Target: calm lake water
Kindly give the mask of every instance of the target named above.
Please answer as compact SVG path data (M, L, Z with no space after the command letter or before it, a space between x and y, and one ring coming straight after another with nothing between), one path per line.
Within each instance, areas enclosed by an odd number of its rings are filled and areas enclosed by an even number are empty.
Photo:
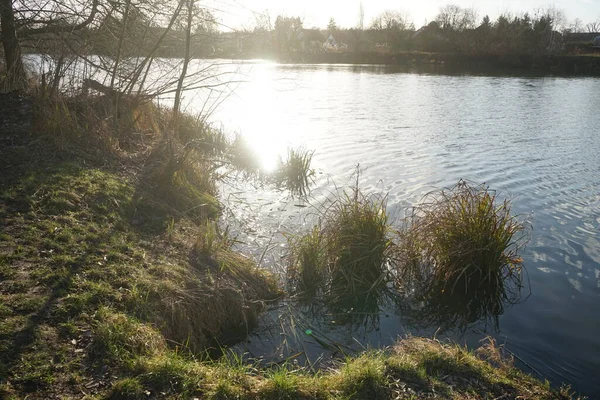
M283 234L300 232L310 225L312 206L317 206L336 187L349 187L357 164L361 165L360 184L366 192L389 193L388 210L399 219L404 209L415 204L431 189L454 186L460 178L487 184L513 200L513 212L530 215L533 228L531 240L524 254L532 295L524 302L508 309L500 318L500 330L486 329L524 362L519 365L528 372L536 371L554 383L566 382L593 399L600 391L600 169L600 78L453 76L396 72L382 67L332 66L292 66L253 62L240 68L240 80L231 96L224 100L211 117L230 131L241 132L254 146L267 169L288 146L302 146L315 151L313 166L318 172L310 200L304 202L273 191L240 183L224 190L233 216L245 225L244 246L259 257L267 249L265 262L279 271L283 262L270 254L285 241ZM375 324L340 325L335 315L317 317L305 312L289 320L291 304L278 304L264 316L261 326L242 348L253 356L272 359L304 350L314 361L324 349L303 333L308 327L352 349L392 345L399 335L410 333L434 335L435 327L417 329L395 309L384 310ZM475 347L484 334L480 325L465 335L444 334ZM189 108L198 111L204 103L200 94L194 98L188 94ZM281 334L282 330L300 332L295 341Z

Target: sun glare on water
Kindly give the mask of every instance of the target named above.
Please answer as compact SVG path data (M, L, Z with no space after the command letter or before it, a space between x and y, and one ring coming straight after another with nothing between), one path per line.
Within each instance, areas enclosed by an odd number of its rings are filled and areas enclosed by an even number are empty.
M262 167L266 172L274 171L280 158L285 156L288 145L287 140L287 133L282 129L283 123L281 119L281 106L277 101L278 96L275 79L275 69L269 65L260 64L252 68L247 77L248 82L241 85L236 94L237 100L236 118L238 125L243 127L241 134L259 159Z

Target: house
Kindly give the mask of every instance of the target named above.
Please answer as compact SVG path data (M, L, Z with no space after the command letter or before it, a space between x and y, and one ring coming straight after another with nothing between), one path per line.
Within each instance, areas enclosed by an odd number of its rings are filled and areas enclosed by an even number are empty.
M333 36L334 35L330 34L329 35L324 44L324 46L328 46L333 47L337 46L337 42Z
M595 47L600 47L600 36L598 36L593 39L592 44Z

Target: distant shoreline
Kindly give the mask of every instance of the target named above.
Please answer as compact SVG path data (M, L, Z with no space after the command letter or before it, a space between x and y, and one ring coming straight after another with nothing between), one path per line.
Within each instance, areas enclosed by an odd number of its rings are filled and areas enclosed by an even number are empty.
M469 55L454 53L435 53L413 52L386 54L372 52L354 53L312 53L291 52L284 54L263 54L257 53L222 55L214 55L208 58L241 59L245 60L256 59L270 60L281 63L300 64L336 64L359 65L378 65L405 68L412 70L423 70L427 72L466 73L516 73L591 76L600 76L600 53L581 55L546 55L542 56L530 55Z
M510 75L543 76L547 75L558 76L579 76L600 77L600 49L595 53L579 54L529 55L509 54L505 55L485 54L470 55L458 53L403 52L393 53L367 52L328 52L312 53L295 51L282 53L264 52L256 52L197 54L193 54L191 58L198 60L213 60L218 59L227 60L254 61L259 60L275 62L282 64L311 65L344 65L359 66L363 65L389 67L391 72L408 72L442 74ZM158 53L157 57L177 59L181 57L166 55ZM127 54L128 57L144 57L141 55Z

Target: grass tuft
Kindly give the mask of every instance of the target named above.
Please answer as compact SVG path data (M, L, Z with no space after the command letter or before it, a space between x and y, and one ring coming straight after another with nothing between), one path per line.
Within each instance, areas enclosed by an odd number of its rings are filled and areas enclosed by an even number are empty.
M289 238L289 274L298 290L311 292L322 291L331 300L336 303L343 303L356 300L360 304L370 294L376 295L378 291L386 288L389 281L389 261L392 254L393 244L390 238L391 229L386 209L386 198L368 197L355 188L351 195L346 193L331 202L320 215L320 219L310 232L302 236Z
M110 400L138 400L143 399L146 397L144 388L142 384L138 379L134 378L124 378L113 383L113 385L110 396Z
M397 262L400 279L405 288L415 288L419 298L425 302L425 308L420 310L430 322L447 326L457 325L461 326L483 319L494 319L503 312L505 304L513 304L519 301L523 282L522 258L518 255L527 241L526 227L521 219L512 215L509 200L499 201L495 193L482 185L476 187L462 180L458 185L451 189L432 193L427 196L424 203L416 207L407 221L406 229L402 231L397 254Z
M277 167L270 180L274 182L276 186L288 190L291 194L301 196L306 196L315 174L311 167L314 152L303 149L292 149L288 149L286 160L279 160Z
M315 225L307 234L300 236L289 236L288 241L290 249L288 264L291 269L290 271L296 279L298 290L309 293L315 293L324 283L327 277L328 267L328 263L325 245L325 237L319 226Z
M380 352L371 352L353 360L347 360L340 370L340 388L347 398L356 399L372 399L376 400L389 398L389 381L386 372L385 360L384 355Z

